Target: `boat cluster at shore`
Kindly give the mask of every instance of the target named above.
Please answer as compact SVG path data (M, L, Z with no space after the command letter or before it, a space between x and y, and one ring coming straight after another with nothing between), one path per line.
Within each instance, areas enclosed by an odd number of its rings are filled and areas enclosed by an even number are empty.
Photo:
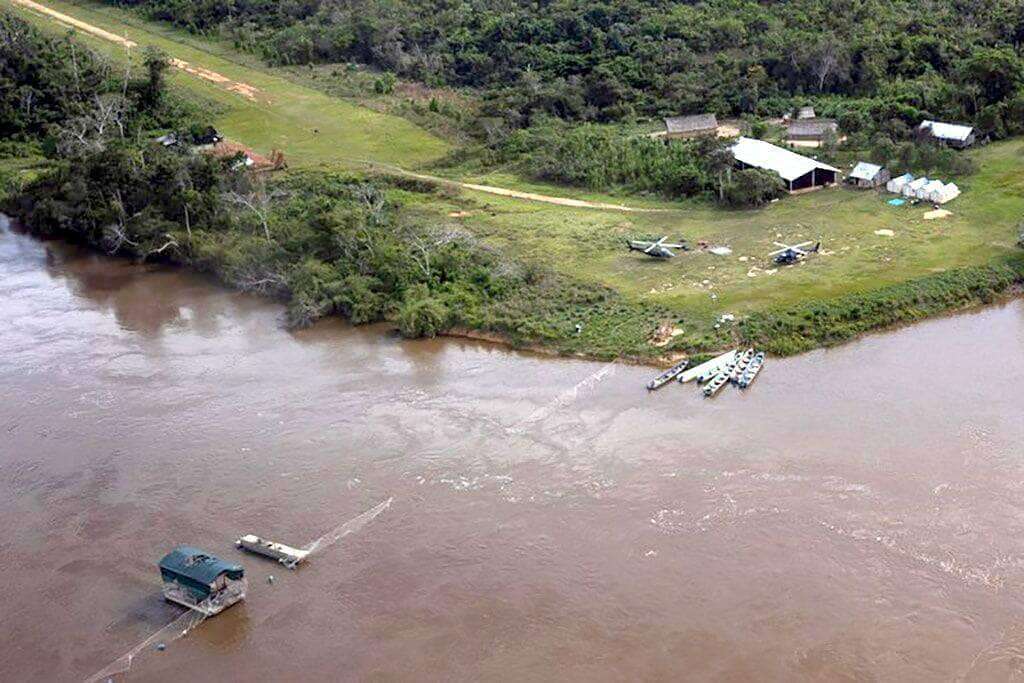
M725 353L693 368L689 368L689 360L684 360L668 369L647 384L648 390L656 390L675 380L684 383L695 380L702 386L702 392L706 398L716 395L726 384L731 383L744 390L754 381L764 364L765 354L750 348L742 351L736 350Z

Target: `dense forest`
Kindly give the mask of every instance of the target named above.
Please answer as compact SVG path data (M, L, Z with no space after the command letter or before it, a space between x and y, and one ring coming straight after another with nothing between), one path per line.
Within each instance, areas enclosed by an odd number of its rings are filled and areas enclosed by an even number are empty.
M1024 102L1018 94L1021 77L1020 47L1024 39L1024 5L1017 0L715 0L680 2L661 0L357 0L232 0L226 3L192 0L108 0L197 31L219 33L276 64L356 61L424 83L478 88L488 97L487 112L517 128L530 125L539 113L571 120L608 121L633 117L708 110L723 116L746 114L777 116L797 100L820 99L827 114L845 115L848 130L895 118L911 124L923 117L971 120L997 135L1010 116L1024 114Z

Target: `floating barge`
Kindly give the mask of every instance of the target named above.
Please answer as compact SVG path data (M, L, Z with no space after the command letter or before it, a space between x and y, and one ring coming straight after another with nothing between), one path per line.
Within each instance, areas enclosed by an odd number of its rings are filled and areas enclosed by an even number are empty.
M274 559L291 569L306 559L310 551L295 548L279 543L266 540L254 535L250 534L241 537L236 542L237 547Z
M160 560L159 565L165 599L206 615L211 616L244 599L247 586L242 566L224 561L203 550L183 545L171 551Z
M660 388L680 375L689 366L689 359L685 359L668 369L660 375L647 384L647 389L652 391Z

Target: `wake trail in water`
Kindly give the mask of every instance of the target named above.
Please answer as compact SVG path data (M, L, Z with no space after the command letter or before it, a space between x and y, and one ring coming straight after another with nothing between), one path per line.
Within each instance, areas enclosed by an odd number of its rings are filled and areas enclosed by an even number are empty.
M136 658L147 651L153 651L158 643L168 644L186 635L208 617L204 614L193 610L188 610L135 646L130 650L95 674L86 679L86 683L104 683L115 680L115 677L127 674Z
M568 407L589 394L600 382L614 374L618 366L615 362L610 362L571 387L562 392L547 404L536 409L525 418L505 428L506 433L522 433L523 428L544 420L551 416L554 412Z
M394 499L392 497L332 530L318 538L303 548L312 555L329 547L344 537L359 531L384 511L389 508Z

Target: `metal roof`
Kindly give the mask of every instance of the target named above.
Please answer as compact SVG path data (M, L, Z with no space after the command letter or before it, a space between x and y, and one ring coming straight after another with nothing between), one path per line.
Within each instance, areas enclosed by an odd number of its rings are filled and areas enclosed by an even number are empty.
M874 179L882 169L881 166L865 162L858 162L857 164L850 173L848 177L869 181Z
M940 139L957 141L962 142L966 141L972 133L974 129L970 126L925 120L918 126L922 130L930 130L931 134Z
M731 147L734 157L739 161L747 165L774 171L787 181L792 181L816 169L826 170L839 173L839 169L793 152L764 141L745 137L740 137L736 143Z
M717 120L714 114L707 113L703 114L698 114L665 118L664 121L668 133L682 133L702 130L717 129Z
M223 573L227 573L229 578L236 580L243 578L244 570L242 566L222 560L203 550L194 547L182 546L171 551L160 560L159 565L162 574L171 574L191 579L202 584L210 584Z
M814 108L811 106L805 106L798 109L797 118L802 119L808 119L815 118L816 114Z

